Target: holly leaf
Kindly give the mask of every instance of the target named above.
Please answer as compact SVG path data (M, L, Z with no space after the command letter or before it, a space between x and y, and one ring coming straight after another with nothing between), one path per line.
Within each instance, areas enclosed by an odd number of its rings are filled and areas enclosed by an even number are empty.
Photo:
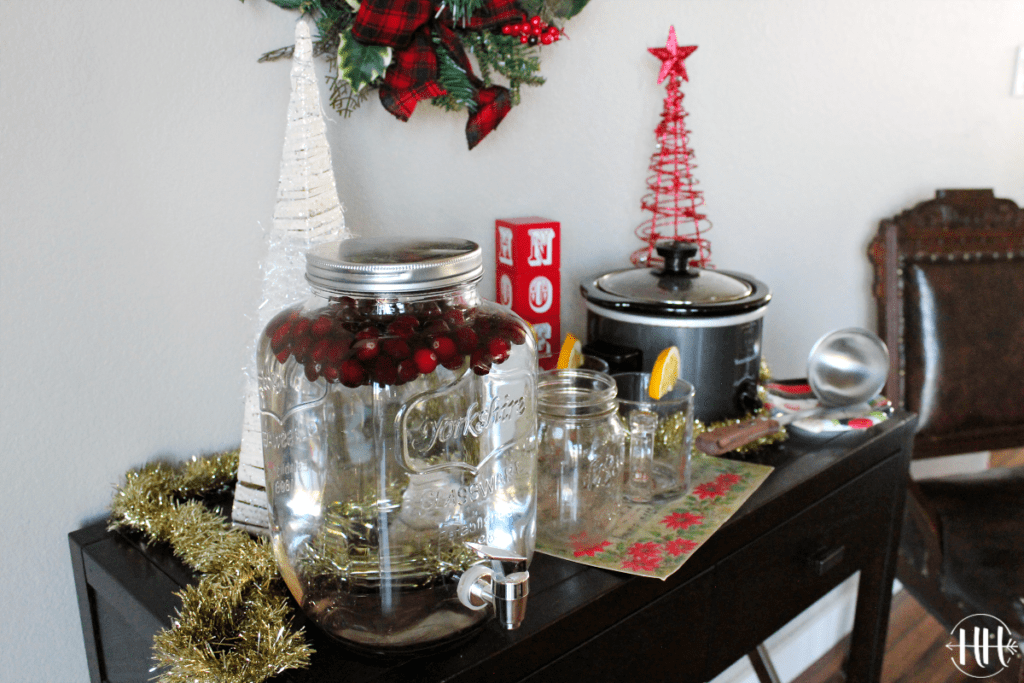
M589 0L548 0L548 9L552 12L554 16L561 17L567 19L572 17L579 13L585 7Z
M304 4L308 4L309 0L269 0L274 4L284 9L295 10L302 9Z
M520 0L520 5L528 17L530 16L539 15L545 4L545 0ZM556 2L561 2L561 0L556 0Z
M392 48L386 46L366 45L356 41L349 28L339 34L338 60L337 64L339 76L348 82L353 93L357 94L364 88L373 84L383 76L392 59Z

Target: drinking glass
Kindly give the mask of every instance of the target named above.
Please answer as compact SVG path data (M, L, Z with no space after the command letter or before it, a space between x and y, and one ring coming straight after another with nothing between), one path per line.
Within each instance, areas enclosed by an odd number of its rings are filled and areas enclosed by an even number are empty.
M625 497L630 501L644 503L667 499L685 493L690 487L691 453L693 434L694 386L678 379L672 391L657 400L649 395L651 373L629 372L614 375L618 396L618 410L629 431L629 442L626 461Z

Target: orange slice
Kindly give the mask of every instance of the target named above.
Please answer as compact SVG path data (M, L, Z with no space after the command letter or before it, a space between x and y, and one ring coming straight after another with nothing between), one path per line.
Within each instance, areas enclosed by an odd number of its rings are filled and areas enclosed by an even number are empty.
M671 392L679 378L680 364L680 355L677 346L670 346L662 351L657 358L652 370L649 391L650 398L658 401L663 396Z
M580 367L583 363L582 346L579 340L568 332L561 348L557 363L557 369L568 369Z

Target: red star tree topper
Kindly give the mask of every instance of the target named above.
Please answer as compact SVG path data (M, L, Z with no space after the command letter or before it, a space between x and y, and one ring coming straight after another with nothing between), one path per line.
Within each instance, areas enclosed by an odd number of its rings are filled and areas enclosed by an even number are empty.
M704 205L703 193L695 188L693 153L689 146L689 132L685 127L686 112L683 107L682 81L689 79L683 61L696 50L697 46L678 46L674 26L670 28L665 48L648 48L649 52L662 60L657 83L667 82L665 100L660 122L656 129L657 149L652 155L649 167L648 192L641 200L641 209L651 212L651 216L636 228L635 233L647 245L632 254L631 261L638 266L649 266L656 241L670 239L694 242L699 248L698 256L693 263L703 268L710 263L710 242L703 235L711 226L705 215L698 210Z

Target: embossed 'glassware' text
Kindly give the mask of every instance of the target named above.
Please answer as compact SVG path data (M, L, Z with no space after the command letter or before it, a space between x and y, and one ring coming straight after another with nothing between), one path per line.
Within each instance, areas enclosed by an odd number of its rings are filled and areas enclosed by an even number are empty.
M482 270L479 246L460 240L430 242L364 239L325 245L310 253L306 272L314 293L307 303L283 311L267 325L258 348L264 458L274 549L287 585L308 615L327 633L358 648L382 652L420 649L456 639L482 623L488 612L464 604L457 594L459 580L470 566L482 563L481 548L521 558L524 567L532 557L536 530L536 353L533 337L525 323L505 308L479 298L475 286Z

